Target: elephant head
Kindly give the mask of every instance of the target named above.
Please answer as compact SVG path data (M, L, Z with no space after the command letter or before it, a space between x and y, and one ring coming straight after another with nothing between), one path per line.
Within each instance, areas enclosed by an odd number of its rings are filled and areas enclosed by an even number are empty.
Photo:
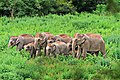
M78 34L75 36L74 37L72 41L72 49L73 57L75 57L76 52L75 49L77 48L78 44L79 46L83 44L88 38L89 37L85 34Z
M42 34L40 33L36 33L36 35L34 41L35 48L36 48L40 45L42 45L46 42L47 38Z
M19 38L16 36L11 36L8 44L8 47L14 47L16 44L16 40Z
M31 43L26 44L28 45L24 45L24 49L30 53L31 58L34 56L35 59L36 53L36 49L34 47L34 43L33 42Z
M49 43L46 48L46 54L49 55L51 54L49 53L54 53L54 52L56 49L56 45L51 43Z
M46 47L49 41L47 40L49 40L54 36L54 35L48 32L45 32L41 33L36 33L36 35L34 41L35 49L38 49L40 54L41 52L41 48L44 48L44 55L46 55ZM51 42L52 41L50 41L50 42Z

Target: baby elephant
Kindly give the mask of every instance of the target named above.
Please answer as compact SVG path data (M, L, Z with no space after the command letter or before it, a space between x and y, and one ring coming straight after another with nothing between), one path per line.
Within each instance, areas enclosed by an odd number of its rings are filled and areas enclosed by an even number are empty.
M68 55L68 51L67 44L63 42L59 41L56 42L47 44L46 51L47 55L50 55L50 53L54 55L55 58L56 56L56 54L60 54L60 56L63 52L65 54L63 55Z
M24 44L24 49L30 53L31 58L34 57L35 59L36 54L36 50L34 46L34 42L30 42L32 43L29 43L25 45Z

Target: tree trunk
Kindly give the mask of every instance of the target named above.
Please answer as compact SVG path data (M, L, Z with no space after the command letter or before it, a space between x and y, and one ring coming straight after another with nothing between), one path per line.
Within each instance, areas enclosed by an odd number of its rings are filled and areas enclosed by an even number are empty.
M12 21L14 18L14 10L13 8L10 12L11 18Z

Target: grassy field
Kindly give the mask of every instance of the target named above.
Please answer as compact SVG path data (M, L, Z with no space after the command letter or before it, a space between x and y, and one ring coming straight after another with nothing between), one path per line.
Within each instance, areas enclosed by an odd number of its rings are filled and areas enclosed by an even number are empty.
M50 15L39 17L31 17L15 18L14 20L10 20L10 18L4 17L0 17L0 80L61 80L65 79L78 80L119 80L120 78L120 67L119 69L120 63L120 15L102 15L98 15L86 13L80 13L82 14L74 15L66 15L62 16L54 15ZM80 34L87 33L95 33L100 34L102 35L104 40L105 40L106 46L107 57L105 60L100 53L98 57L97 57L87 54L86 60L85 61L81 59L80 60L76 59L71 56L67 57L61 56L57 56L57 58L50 57L39 56L34 59L30 59L29 53L24 50L20 52L16 51L16 47L12 48L8 48L7 46L10 36L14 35L15 36L22 34L26 34L24 33L35 35L36 33L37 32L50 32L54 34L55 35L63 33L70 35L72 38L75 33L82 33Z

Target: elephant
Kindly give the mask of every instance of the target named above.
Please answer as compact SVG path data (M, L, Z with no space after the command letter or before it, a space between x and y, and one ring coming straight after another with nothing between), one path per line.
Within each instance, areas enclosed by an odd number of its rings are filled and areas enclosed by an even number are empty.
M48 43L51 43L55 41L52 39L54 36L54 35L48 32L44 32L42 33L36 33L35 37L34 42L35 49L38 49L38 55L41 55L41 49L44 48L44 54L46 57L46 47Z
M65 56L66 55L67 56L68 55L68 51L67 44L63 42L59 41L55 41L57 42L47 44L46 51L46 52L49 57L50 53L54 55L55 58L56 56L56 54L60 54L60 56L63 52Z
M70 43L72 40L72 38L66 34L58 34L60 35L56 35L54 38L55 41L61 41L66 43Z
M16 45L16 41L18 38L18 36L11 36L8 44L8 47L14 47Z
M54 41L61 41L66 43L68 48L69 48L69 49L68 53L71 54L72 52L72 38L66 34L58 34L60 35L56 35L54 38Z
M82 51L82 56L84 60L86 56L87 51L88 52L92 54L94 54L95 53L97 57L99 52L100 51L105 59L106 56L105 43L102 37L100 36L102 35L96 34L82 34L76 33L74 36L72 43L72 47L73 57L75 57L75 47L77 46L78 47L77 52L77 56L79 60L81 53Z
M19 35L17 41L16 39L17 50L21 51L24 47L24 45L28 44L29 43L34 42L34 36L33 36L29 34L21 34L23 35Z
M31 58L34 57L34 59L36 55L37 56L36 52L37 54L37 51L34 46L34 42L30 42L32 43L29 43L25 45L24 44L24 49L30 53Z

